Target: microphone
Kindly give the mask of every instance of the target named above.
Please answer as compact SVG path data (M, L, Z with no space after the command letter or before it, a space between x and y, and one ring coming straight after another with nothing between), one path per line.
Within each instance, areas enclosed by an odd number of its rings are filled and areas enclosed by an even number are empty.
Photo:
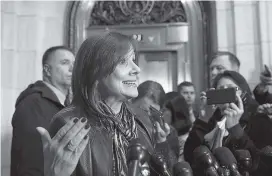
M218 176L218 174L217 170L220 170L220 167L218 163L214 157L211 152L206 146L202 145L198 147L193 151L194 163L193 165L194 169L194 170L203 172L199 174L207 173L206 174L206 175L213 176Z
M139 166L149 160L149 154L147 150L141 143L139 138L138 138L131 140L131 141L128 147L127 157L128 167L128 175L131 176L137 176L140 174L140 170Z
M151 166L154 172L159 173L159 175L166 176L171 176L171 175L168 169L167 170L167 165L162 155L156 154L155 152L155 154L151 156L150 162L150 166Z
M249 171L252 167L252 161L251 156L248 150L236 150L235 153L234 152L236 158L238 162L238 165L239 169L242 173L242 175L247 176L249 176Z
M226 175L229 169L231 175L234 176L241 176L241 175L238 170L237 162L234 156L230 150L228 148L224 147L219 147L214 150L214 154L216 158L219 162L225 172Z
M188 162L182 161L183 162L179 162L174 165L173 171L173 175L176 176L193 176L193 173L192 168L191 168L189 163Z
M272 148L271 146L267 146L263 148L262 148L260 152L260 154L261 160L268 164L269 163L271 163L270 167L271 166L272 168Z
M271 146L267 146L263 148L259 151L260 159L258 171L263 175L271 175L272 171L272 148Z

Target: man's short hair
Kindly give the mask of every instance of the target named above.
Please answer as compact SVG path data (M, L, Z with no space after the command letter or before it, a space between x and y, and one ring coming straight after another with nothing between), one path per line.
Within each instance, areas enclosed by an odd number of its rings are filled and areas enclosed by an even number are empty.
M179 93L181 91L183 87L191 87L191 86L195 88L194 84L191 82L185 81L181 83L180 83L177 88Z
M210 63L211 64L213 60L221 56L228 56L229 60L230 61L232 65L234 65L238 66L239 69L240 65L240 62L237 56L236 56L232 53L228 51L219 51L213 55Z
M73 52L69 47L65 46L54 46L52 47L51 47L45 51L44 55L43 53L42 62L43 67L45 63L46 64L47 63L49 59L51 54L58 50L63 50L70 51L72 54Z

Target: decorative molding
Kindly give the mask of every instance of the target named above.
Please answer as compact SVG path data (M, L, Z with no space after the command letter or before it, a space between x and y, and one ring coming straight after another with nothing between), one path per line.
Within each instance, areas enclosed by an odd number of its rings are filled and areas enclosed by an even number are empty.
M63 26L66 26L66 29L64 29L65 37L65 41L67 46L69 46L75 53L75 44L76 38L75 40L76 34L75 36L76 30L76 23L75 21L78 9L79 9L80 1L71 1L67 3L67 7L66 11L67 15L65 17L66 25Z
M97 25L116 25L137 24L145 24L164 23L187 22L186 14L183 6L181 2L182 1L128 1L120 0L122 1L97 1L94 6L91 15L89 23L90 26Z
M175 2L181 5L182 10L163 10L167 14L178 13L176 12L183 14L179 16L183 19L179 21L185 22L190 24L189 29L189 40L184 47L188 48L185 50L187 58L185 60L190 61L191 65L191 69L197 70L198 73L192 74L192 79L195 83L197 88L197 92L206 89L209 81L205 81L208 76L208 59L215 47L217 48L216 37L215 39L216 33L216 13L210 13L209 11L215 11L215 5L211 6L212 2L202 1L177 1ZM87 1L69 1L70 6L70 11L68 10L66 15L69 28L66 30L67 44L76 51L83 39L85 39L87 31L90 31L97 27L102 27L92 22L92 15L96 8L94 6L102 2L100 1L89 0ZM159 14L154 22L145 21L145 23L139 24L121 25L122 27L135 26L155 26L166 25L159 22L161 22L172 25L177 24L174 17L168 20L164 20L168 18L161 18L166 16L160 12L157 7L157 3L164 3L160 1L155 1L151 12L147 10L144 10L137 12L145 13L155 13ZM124 12L130 14L132 11L126 11ZM146 9L150 8L152 4L146 7ZM174 6L174 9L180 8L175 6ZM121 9L118 12L123 13ZM168 47L163 49L165 49L169 51ZM116 26L120 24L119 23L114 25ZM204 65L206 67L200 67ZM118 6L119 1L117 3Z

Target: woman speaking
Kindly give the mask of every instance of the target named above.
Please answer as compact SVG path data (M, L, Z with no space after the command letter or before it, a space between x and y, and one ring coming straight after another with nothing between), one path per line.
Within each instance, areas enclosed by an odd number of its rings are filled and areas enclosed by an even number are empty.
M45 176L68 176L72 175L81 176L113 176L124 176L128 175L127 155L127 149L131 140L138 138L150 154L160 154L167 161L167 157L170 149L166 141L166 137L170 132L170 128L166 123L163 129L158 123L152 124L147 114L139 109L129 107L127 101L138 96L137 85L138 87L138 75L141 69L135 64L136 54L135 43L127 36L118 33L108 32L103 34L90 37L83 42L77 54L74 66L72 80L73 100L70 106L66 107L55 116L48 133L45 129L38 127L37 129L41 135L44 153L44 172ZM151 173L155 171L150 164L148 167ZM142 174L149 173L145 171L146 167L142 167Z

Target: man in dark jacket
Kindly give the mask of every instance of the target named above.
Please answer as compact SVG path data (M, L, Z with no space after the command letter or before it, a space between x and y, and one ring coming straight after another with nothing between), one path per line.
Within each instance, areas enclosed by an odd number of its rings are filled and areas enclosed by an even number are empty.
M16 102L16 109L12 119L13 132L11 152L11 176L39 176L43 175L43 156L42 145L39 134L36 130L36 127L40 126L48 129L52 117L64 107L65 101L71 84L71 80L73 64L75 58L73 53L69 48L62 46L57 46L49 48L44 54L42 62L43 66L43 81L38 81L33 84L31 84L21 93Z

